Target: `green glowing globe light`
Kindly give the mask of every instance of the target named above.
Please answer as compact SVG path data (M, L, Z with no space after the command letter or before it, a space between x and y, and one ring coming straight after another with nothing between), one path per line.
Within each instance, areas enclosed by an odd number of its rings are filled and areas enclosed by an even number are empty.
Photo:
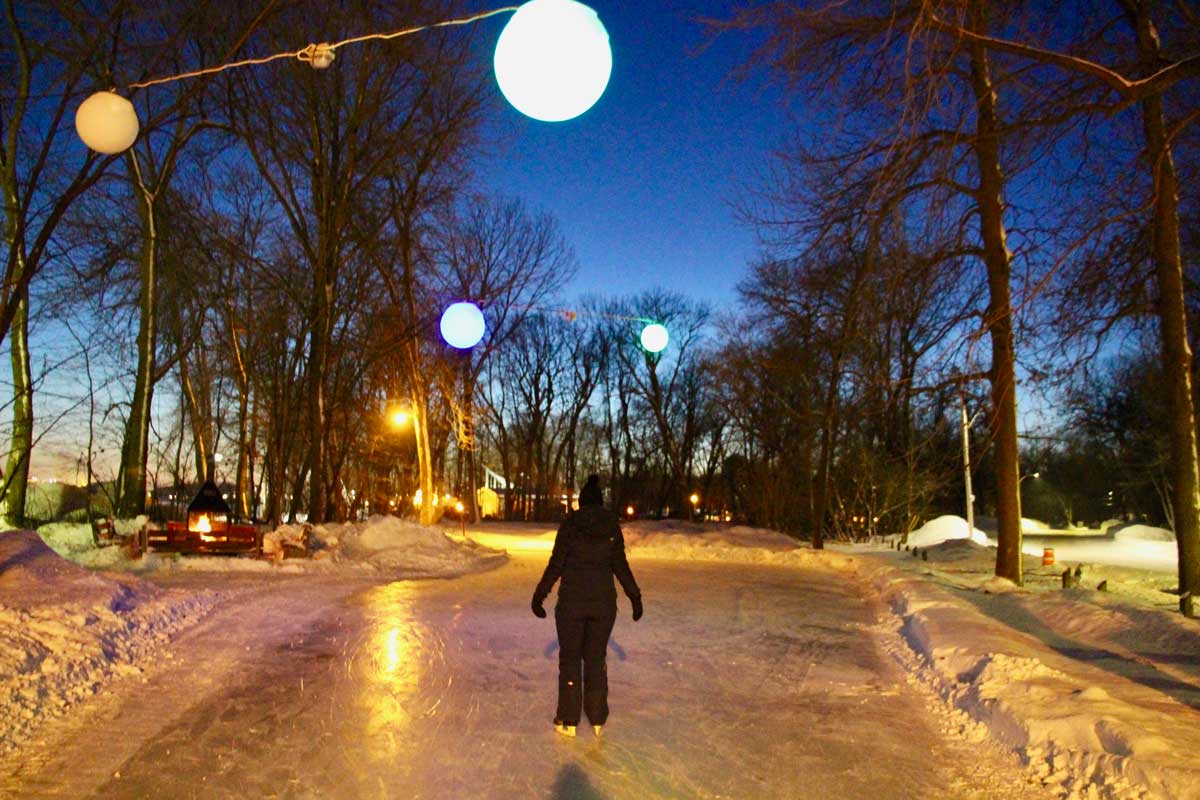
M587 111L603 94L612 72L612 55L607 32L593 9L574 0L530 0L518 8L501 33L494 53L494 69L501 92L518 111L534 119L549 122L567 121Z
M640 337L641 346L648 352L653 353L659 353L666 348L669 341L669 335L666 327L658 323L650 323L645 326L642 331Z
M470 349L481 341L486 329L483 313L475 304L468 302L456 302L447 307L440 320L441 335L448 344L458 349Z

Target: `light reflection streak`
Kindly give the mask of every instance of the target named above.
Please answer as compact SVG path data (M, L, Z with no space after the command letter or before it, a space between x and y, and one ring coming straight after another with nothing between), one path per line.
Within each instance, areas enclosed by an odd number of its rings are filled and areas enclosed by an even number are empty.
M364 712L365 730L363 739L366 753L371 760L394 762L410 737L412 719L417 716L418 686L429 664L422 647L423 630L414 617L412 583L396 582L370 593L367 612L372 623L365 641L359 645L358 671L361 675L362 694L358 701Z

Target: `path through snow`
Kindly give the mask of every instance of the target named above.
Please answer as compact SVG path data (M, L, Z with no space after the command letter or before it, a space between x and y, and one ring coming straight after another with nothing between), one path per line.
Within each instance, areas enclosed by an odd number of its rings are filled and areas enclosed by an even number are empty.
M517 554L501 569L448 581L408 581L376 586L317 576L277 581L214 613L172 645L172 657L143 676L121 678L79 713L48 726L17 764L6 764L0 787L18 797L279 797L826 798L834 797L1041 798L1014 759L956 720L921 686L908 682L896 654L899 638L879 616L882 609L836 569L735 564L687 564L634 557L633 564L646 599L646 618L634 625L623 604L610 651L611 719L605 739L562 740L551 731L557 655L553 624L530 615L527 602L547 554ZM176 575L169 580L195 583L199 577Z

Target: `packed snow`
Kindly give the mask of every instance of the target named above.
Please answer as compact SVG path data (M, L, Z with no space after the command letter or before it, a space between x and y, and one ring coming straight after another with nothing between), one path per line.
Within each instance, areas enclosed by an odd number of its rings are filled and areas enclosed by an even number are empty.
M144 575L162 571L243 572L299 574L341 571L397 579L452 577L498 566L506 559L504 553L461 538L451 538L441 528L427 527L395 517L378 515L363 522L311 526L307 524L282 525L263 535L262 558L221 555L213 556L152 552L134 559L120 546L94 547L90 525L57 523L41 527L38 532L48 545L65 558L91 568L121 571ZM145 523L144 518L117 523L118 532L132 532ZM308 555L303 558L288 558L288 546Z
M1200 797L1200 626L1175 612L1174 581L1157 572L1092 564L1042 565L1039 557L1026 559L1024 587L994 576L994 550L948 541L930 548L928 561L903 553L863 553L860 571L894 609L906 643L919 658L914 673L964 716L964 729L979 725L992 737L1019 752L1043 782L1063 797ZM1061 589L1060 569L1080 569L1080 588Z
M947 541L954 540L970 541L985 546L989 543L987 534L977 528L968 530L968 525L965 519L950 515L944 515L931 520L916 530L908 534L904 540L905 544L911 547L924 548L940 544Z
M1097 535L1053 538L1058 562L1042 568L1040 540L1027 560L1024 587L993 576L995 551L987 537L956 517L940 517L907 535L909 551L896 549L899 536L877 545L832 544L817 552L780 533L750 528L678 522L632 522L624 527L630 560L657 559L835 569L887 604L899 647L883 644L916 682L940 698L947 717L966 740L988 736L1020 755L1034 780L1064 798L1200 797L1200 624L1177 615L1167 554L1157 552L1153 567L1128 566L1119 556L1175 546L1160 531L1139 526L1112 527ZM0 643L0 752L17 748L44 717L60 714L104 686L111 676L137 671L164 644L222 600L220 592L160 588L146 580L156 573L189 570L260 572L262 576L343 573L382 579L449 576L487 569L504 561L503 550L550 550L555 532L549 526L485 526L462 535L390 518L374 518L362 524L281 528L269 535L265 559L149 555L132 561L115 547L96 549L86 526L57 526L0 535ZM1066 561L1067 539L1082 552L1109 560ZM1078 567L1079 586L1063 590L1060 573ZM308 558L285 558L285 544L307 549Z

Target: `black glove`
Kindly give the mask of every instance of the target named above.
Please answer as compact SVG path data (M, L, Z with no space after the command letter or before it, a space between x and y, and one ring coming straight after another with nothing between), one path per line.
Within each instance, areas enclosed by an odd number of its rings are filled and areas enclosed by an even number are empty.
M547 613L543 606L543 600L535 595L531 602L531 607L533 614L539 618L546 618Z
M630 598L632 606L632 619L636 621L640 620L643 615L643 607L640 595Z

